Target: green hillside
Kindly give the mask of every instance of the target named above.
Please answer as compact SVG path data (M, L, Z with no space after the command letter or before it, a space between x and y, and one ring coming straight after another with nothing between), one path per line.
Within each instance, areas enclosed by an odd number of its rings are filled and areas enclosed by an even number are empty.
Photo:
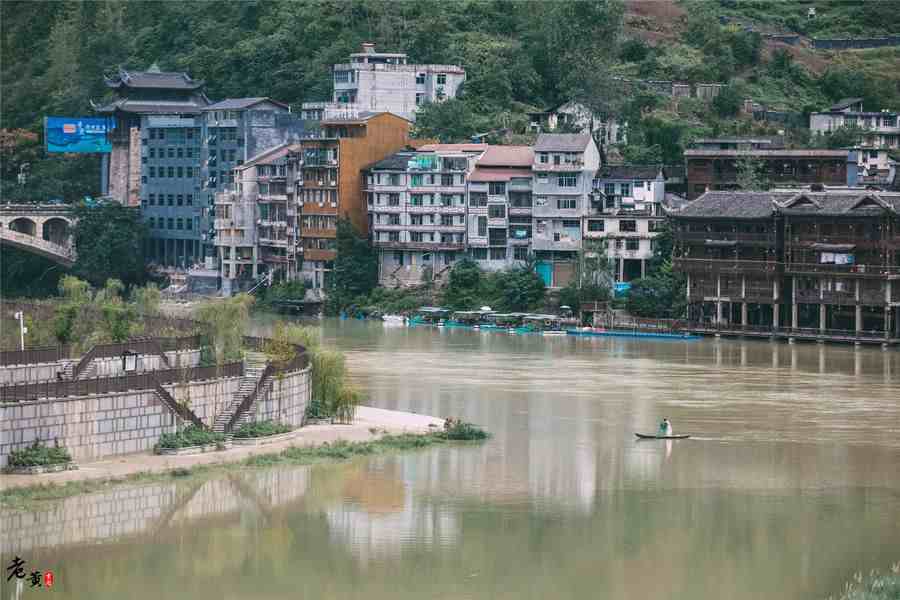
M163 70L182 70L207 81L210 98L268 95L293 104L330 98L332 64L343 60L364 41L373 41L381 48L408 52L413 61L462 64L469 75L461 99L425 109L419 120L419 133L448 140L504 127L513 134L497 141L528 141L526 112L576 98L603 112L617 114L628 121L631 146L621 149L625 159L678 161L685 145L696 135L769 131L736 114L745 97L779 110L808 111L845 96L861 95L872 108L900 108L900 48L839 52L814 52L805 42L796 47L777 44L743 28L746 23L763 32L799 31L811 35L878 35L899 30L900 6L897 2L744 2L736 0L521 2L508 0L387 2L379 0L253 0L245 2L36 2L11 0L0 3L2 34L2 128L8 130L2 138L3 166L0 177L6 199L61 196L70 200L97 191L96 158L44 158L39 136L42 116L91 114L90 100L101 101L109 94L100 76L121 66L140 70L156 62ZM666 98L623 90L617 77L730 83L724 95L711 107L693 99L674 104ZM32 164L35 186L25 191L13 184L21 162ZM719 23L722 16L739 18L741 25ZM817 7L817 19L804 17L809 6ZM802 131L790 137L805 144Z

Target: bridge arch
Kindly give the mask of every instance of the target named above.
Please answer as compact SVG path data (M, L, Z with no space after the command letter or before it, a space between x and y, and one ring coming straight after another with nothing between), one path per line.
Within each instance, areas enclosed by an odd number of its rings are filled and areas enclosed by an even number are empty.
M8 227L10 230L32 236L36 236L37 228L36 223L32 219L24 217L19 217L10 221Z
M69 220L62 217L51 217L44 221L43 226L42 239L64 246L69 244L70 230L70 224Z

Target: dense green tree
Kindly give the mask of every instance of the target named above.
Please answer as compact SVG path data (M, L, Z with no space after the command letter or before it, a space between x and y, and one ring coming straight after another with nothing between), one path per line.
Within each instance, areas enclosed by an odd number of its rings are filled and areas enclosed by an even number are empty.
M765 171L766 163L761 159L749 156L745 156L737 160L737 174L736 181L738 188L744 191L763 191L769 189L769 183Z
M443 289L442 304L454 310L464 310L478 308L478 304L482 299L482 271L475 262L469 259L463 259L455 263L449 273L447 285Z
M142 285L150 278L143 260L143 248L148 235L148 231L137 210L112 203L92 207L82 204L76 206L74 216L79 220L72 231L78 256L73 272L94 285L100 285L112 278L120 280L127 286Z
M367 239L359 235L348 218L338 218L336 230L336 257L333 263L333 270L328 284L326 310L331 314L337 314L360 299L368 295L378 283L378 261L376 253Z
M429 103L419 109L413 133L416 137L437 139L444 143L468 141L484 124L470 107L465 99L454 98L439 102Z
M489 303L493 309L506 312L525 312L533 309L543 304L546 291L544 282L534 269L527 266L496 272L485 277L487 286L494 290L488 292Z
M740 92L735 85L731 84L723 87L713 101L712 105L717 115L723 118L735 117L741 109L744 97Z

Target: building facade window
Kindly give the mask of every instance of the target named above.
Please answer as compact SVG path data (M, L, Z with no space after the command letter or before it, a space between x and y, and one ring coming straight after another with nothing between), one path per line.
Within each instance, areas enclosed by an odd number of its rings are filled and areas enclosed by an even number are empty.
M480 237L485 237L487 234L487 217L483 216L479 216L477 219L477 235Z
M593 232L604 232L604 220L588 220L588 231Z
M577 187L577 175L571 174L566 174L564 175L559 175L557 183L559 187Z
M503 182L490 182L489 185L489 195L505 195L506 189L506 184Z
M636 221L632 220L621 220L619 223L619 230L622 232L636 232L637 230Z
M496 219L500 219L505 218L506 214L506 207L501 204L493 204L488 207L489 218Z
M639 248L639 240L635 239L626 239L625 246L626 250L637 251Z
M558 198L557 201L557 208L560 210L569 210L577 208L577 198Z

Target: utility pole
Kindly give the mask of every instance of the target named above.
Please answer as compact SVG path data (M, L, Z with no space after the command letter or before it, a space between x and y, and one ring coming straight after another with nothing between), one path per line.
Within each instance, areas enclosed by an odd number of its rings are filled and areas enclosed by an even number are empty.
M20 350L24 351L24 336L27 331L27 327L24 326L24 315L22 311L19 311L14 314L14 317L19 321L20 329Z

